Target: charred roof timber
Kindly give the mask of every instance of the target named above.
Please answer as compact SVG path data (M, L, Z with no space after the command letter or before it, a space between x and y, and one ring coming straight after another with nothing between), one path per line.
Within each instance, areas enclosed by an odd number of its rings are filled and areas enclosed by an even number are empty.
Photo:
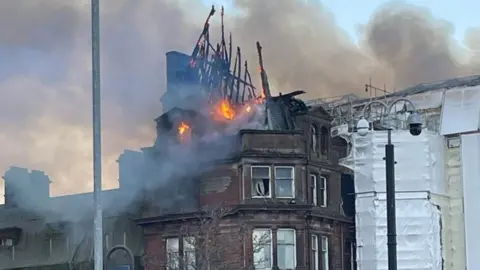
M171 134L172 129L177 133L177 137L181 142L184 136L180 136L187 131L191 134L203 136L207 128L222 133L235 122L237 129L248 128L275 130L291 130L296 129L295 116L307 113L308 107L300 100L294 97L304 93L304 91L295 91L284 95L272 96L263 62L261 45L257 41L257 48L262 86L260 93L253 84L247 61L243 61L240 47L233 52L232 35L229 35L228 46L225 36L223 19L224 13L223 6L221 13L221 40L215 44L210 38L210 20L215 13L213 5L211 10L206 19L203 29L195 45L192 52L189 56L174 52L167 53L167 92L163 98L164 108L168 111L156 119L158 132L164 134ZM256 122L257 126L253 127L251 122Z

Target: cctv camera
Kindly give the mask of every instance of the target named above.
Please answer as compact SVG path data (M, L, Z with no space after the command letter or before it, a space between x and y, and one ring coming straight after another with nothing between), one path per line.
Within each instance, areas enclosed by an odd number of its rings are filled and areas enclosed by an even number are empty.
M362 118L358 121L357 126L357 132L360 136L364 136L367 135L369 130L370 126L369 122L364 118Z
M422 131L422 123L421 118L419 114L415 112L414 112L409 116L408 121L408 122L410 133L411 135L416 136L420 135Z

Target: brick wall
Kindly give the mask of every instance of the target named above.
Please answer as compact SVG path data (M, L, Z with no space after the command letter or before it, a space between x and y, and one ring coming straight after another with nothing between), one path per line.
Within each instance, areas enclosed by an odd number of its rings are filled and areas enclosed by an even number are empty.
M145 237L145 255L143 259L144 260L145 270L153 270L164 269L166 261L165 240L162 235L150 235Z
M229 205L240 203L240 182L239 171L236 165L224 165L217 167L213 170L202 175L200 178L199 194L200 206Z

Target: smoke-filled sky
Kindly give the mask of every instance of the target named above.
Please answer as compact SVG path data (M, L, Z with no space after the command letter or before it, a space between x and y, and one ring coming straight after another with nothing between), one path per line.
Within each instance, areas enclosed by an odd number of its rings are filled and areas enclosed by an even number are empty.
M255 41L260 41L264 48L264 59L269 78L278 91L289 91L295 88L306 89L308 98L332 96L363 91L362 85L370 78L380 86L401 88L412 84L480 72L480 25L472 24L461 47L454 35L456 22L434 17L428 9L398 2L379 5L359 29L358 45L344 29L349 28L336 23L336 14L318 1L291 0L260 1L256 0L235 0L230 5L236 12L226 11L227 29L233 32L234 42L241 45L245 57L256 64ZM92 170L90 8L88 0L74 1L50 0L0 1L0 57L0 144L2 151L0 158L0 172L12 165L44 170L51 178L53 195L90 191L92 186ZM101 0L101 27L104 188L111 188L117 186L117 157L125 149L152 145L154 138L154 118L162 112L159 100L165 88L165 69L164 52L175 49L190 52L200 32L209 9L201 0Z

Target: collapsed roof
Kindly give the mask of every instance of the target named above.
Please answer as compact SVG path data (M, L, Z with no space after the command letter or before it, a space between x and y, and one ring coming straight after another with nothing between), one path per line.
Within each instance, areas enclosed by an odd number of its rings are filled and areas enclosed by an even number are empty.
M213 42L210 37L210 21L216 12L213 6L206 19L201 33L192 51L183 67L176 70L174 83L170 83L168 91L175 91L177 96L181 96L174 106L164 106L169 110L157 119L157 131L175 132L187 124L181 119L173 120L175 115L186 115L201 114L205 117L194 117L203 122L195 126L212 126L209 122L213 122L225 127L242 117L243 124L254 121L260 122L256 128L276 130L291 130L296 129L295 116L306 113L308 109L304 103L294 97L305 92L297 91L278 96L272 96L262 58L262 47L257 41L257 48L260 65L260 75L262 83L261 91L254 86L247 61L243 60L240 47L233 51L232 37L231 33L226 40L223 20L224 14L223 6L221 13L221 38L219 42ZM187 94L177 94L181 92L190 92ZM262 120L255 116L262 115Z

